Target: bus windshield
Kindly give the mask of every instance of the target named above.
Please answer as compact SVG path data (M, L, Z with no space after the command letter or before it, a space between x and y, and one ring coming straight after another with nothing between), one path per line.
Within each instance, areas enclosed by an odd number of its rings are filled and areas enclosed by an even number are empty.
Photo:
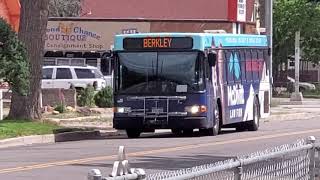
M119 61L118 74L119 93L138 94L175 94L179 92L186 92L199 91L199 75L198 71L199 63L199 52L118 52Z

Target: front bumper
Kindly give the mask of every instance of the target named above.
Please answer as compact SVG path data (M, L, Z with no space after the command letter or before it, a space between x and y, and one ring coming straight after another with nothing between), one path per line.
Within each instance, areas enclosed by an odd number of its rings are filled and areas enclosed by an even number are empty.
M205 117L173 117L165 118L159 119L161 118L151 119L145 119L141 117L115 117L113 121L113 125L115 129L190 129L209 128L210 124L207 118Z

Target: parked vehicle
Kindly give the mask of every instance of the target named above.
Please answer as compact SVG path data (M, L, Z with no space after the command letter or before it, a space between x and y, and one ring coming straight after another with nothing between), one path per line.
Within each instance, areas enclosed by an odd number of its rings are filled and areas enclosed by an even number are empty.
M44 66L42 70L42 88L59 88L68 89L72 87L79 89L85 88L89 85L90 85L94 86L96 90L100 90L105 87L106 87L106 81L103 76L100 70L95 67L91 66L60 66L57 65L53 66Z
M307 90L315 90L316 88L317 87L313 84L306 82L299 82L299 91L301 92ZM291 78L292 77L287 76L287 80L288 79L290 83L290 87L289 90L291 87L293 92L294 91L294 87L295 79Z

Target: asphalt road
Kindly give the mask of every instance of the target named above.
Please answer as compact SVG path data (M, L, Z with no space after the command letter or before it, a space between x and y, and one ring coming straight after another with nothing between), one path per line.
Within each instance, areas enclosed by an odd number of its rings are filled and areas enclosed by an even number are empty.
M193 137L175 137L169 133L165 132L154 134L145 134L142 138L136 139L128 139L125 137L116 137L100 140L81 141L12 148L4 149L0 149L0 180L85 180L89 170L95 168L101 169L104 175L110 174L113 163L117 156L118 147L123 144L126 148L127 155L132 167L141 168L146 169L147 173L151 173L168 170L174 170L209 163L260 150L287 143L291 143L300 138L305 138L312 135L320 140L320 126L319 119L310 119L306 120L302 120L262 122L259 132L236 132L232 130L224 130L221 135L213 137L202 137L196 132Z

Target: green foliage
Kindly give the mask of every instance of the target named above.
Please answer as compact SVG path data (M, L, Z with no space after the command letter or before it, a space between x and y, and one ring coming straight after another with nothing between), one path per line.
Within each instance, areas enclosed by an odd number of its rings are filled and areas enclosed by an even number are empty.
M5 22L1 17L0 20L0 42L4 43L0 49L0 78L2 78L9 83L13 91L21 95L27 95L29 90L29 86L30 66L27 60L27 55L26 50L23 44L19 41L15 32L11 29L10 25Z
M274 18L273 35L274 47L273 51L274 67L276 68L279 64L287 61L287 57L294 55L294 48L295 32L300 30L301 34L301 47L303 52L302 57L303 59L317 63L320 59L320 49L318 48L320 44L320 30L319 32L320 24L320 9L319 3L315 2L311 2L308 0L275 0L274 5Z
M104 88L95 95L94 100L95 98L95 103L97 106L102 108L109 107L109 108L113 106L113 91L111 87L107 87L105 88Z
M11 138L21 136L36 135L49 134L53 133L53 130L59 128L59 126L52 124L39 122L35 121L21 120L2 120L4 121L0 121L0 139Z
M78 105L80 106L93 107L95 105L94 98L95 94L94 89L94 87L90 85L88 85L87 88L84 89L79 92L78 99Z
M64 103L61 103L57 105L54 110L59 112L60 113L65 113L66 111L66 105L65 107Z

